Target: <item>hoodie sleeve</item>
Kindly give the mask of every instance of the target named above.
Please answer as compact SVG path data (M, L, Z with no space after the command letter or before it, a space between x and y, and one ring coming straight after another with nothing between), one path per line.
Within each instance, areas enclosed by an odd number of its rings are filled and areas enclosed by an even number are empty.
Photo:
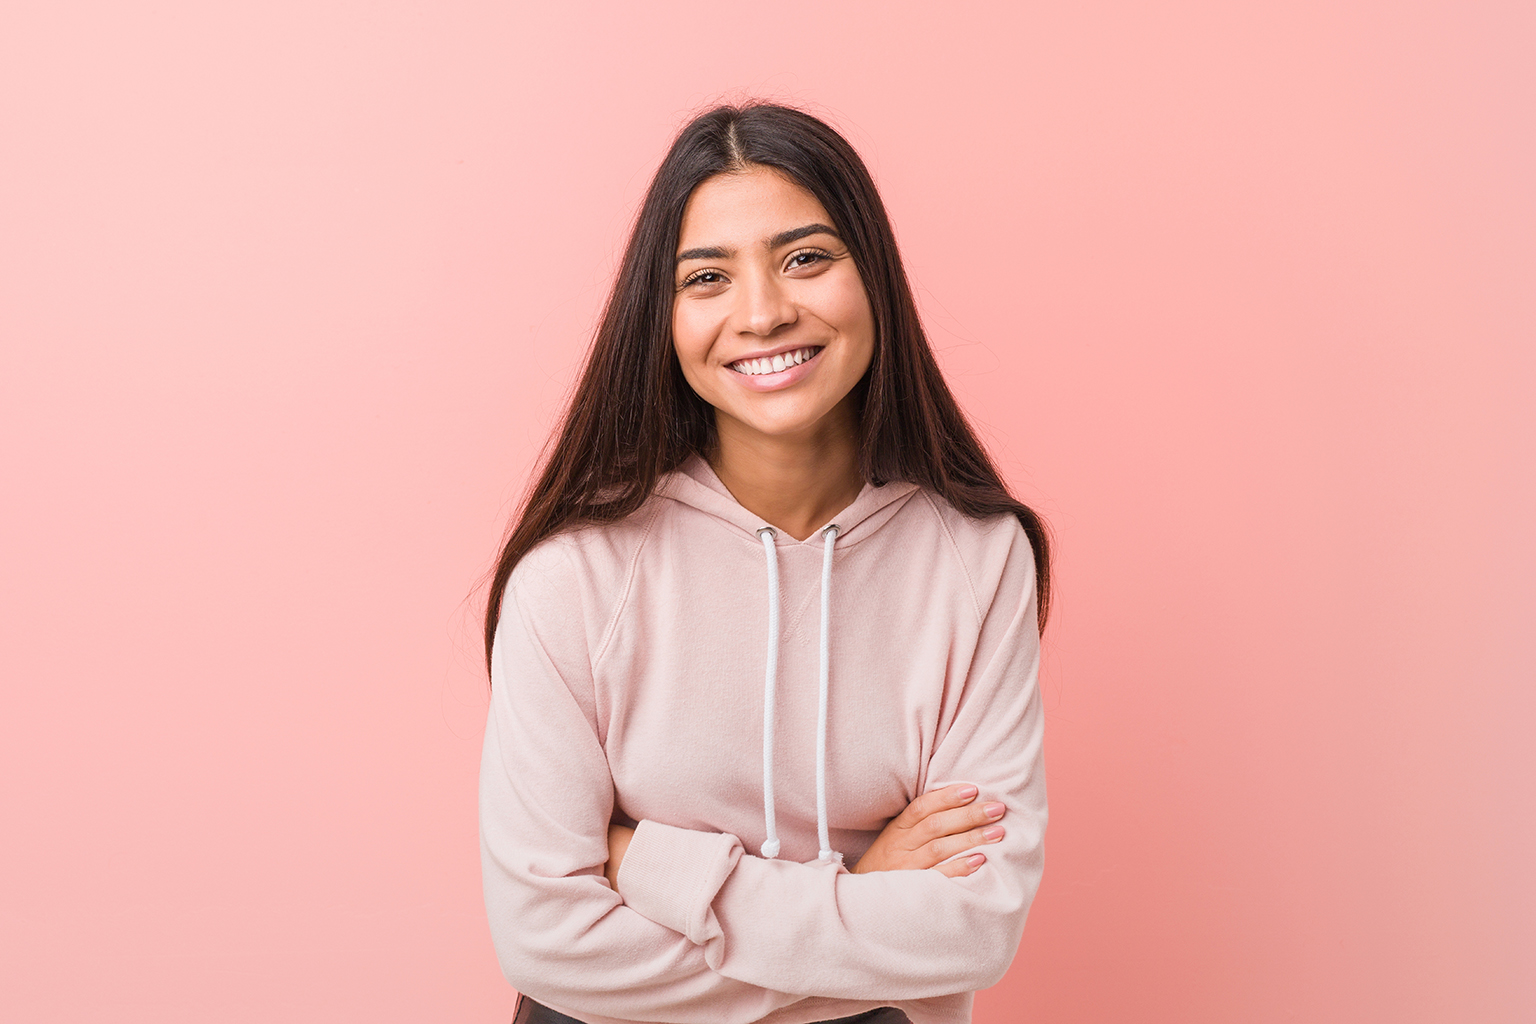
M604 879L608 827L613 810L613 784L590 710L591 678L578 596L561 582L563 557L546 549L532 553L507 589L493 655L491 700L480 775L480 815L484 896L495 946L505 977L521 992L563 1008L629 1020L700 1024L750 1022L800 998L718 974L707 964L704 950L679 933L651 921L624 904Z
M641 822L620 869L619 888L629 908L689 938L719 975L749 984L786 986L801 994L856 999L908 1000L987 988L1000 980L1012 961L1042 872L1046 803L1043 757L1043 718L1037 683L1039 651L1032 553L1021 529L1017 528L996 586L982 612L981 635L957 707L929 762L928 785L931 789L965 781L978 785L982 799L1005 802L1005 840L986 847L987 863L971 876L954 880L932 870L851 874L839 863L795 863L747 855L735 837L689 831L649 821Z

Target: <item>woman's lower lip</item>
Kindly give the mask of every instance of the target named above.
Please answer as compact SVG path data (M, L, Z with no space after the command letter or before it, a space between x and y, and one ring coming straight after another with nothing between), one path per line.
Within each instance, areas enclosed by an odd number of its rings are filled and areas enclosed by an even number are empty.
M747 388L756 391L771 391L792 385L805 377L817 362L825 348L818 348L815 354L801 363L787 367L782 371L766 374L745 374L727 368L728 373Z

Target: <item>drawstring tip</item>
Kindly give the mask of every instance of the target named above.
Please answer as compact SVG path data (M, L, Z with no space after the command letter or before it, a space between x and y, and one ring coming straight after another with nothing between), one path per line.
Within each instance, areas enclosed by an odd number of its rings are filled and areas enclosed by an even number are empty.
M828 848L820 850L819 855L820 861L825 863L830 862L836 857L839 856L832 850Z
M780 851L780 842L776 839L770 839L763 844L761 848L761 853L764 858L771 859L776 858Z

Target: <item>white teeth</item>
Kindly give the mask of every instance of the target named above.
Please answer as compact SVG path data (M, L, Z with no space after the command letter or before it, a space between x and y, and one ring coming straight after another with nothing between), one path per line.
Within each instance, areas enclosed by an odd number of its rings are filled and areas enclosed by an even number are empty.
M731 369L747 375L762 375L778 373L809 360L817 350L811 346L786 353L782 353L775 356L744 360L731 364Z

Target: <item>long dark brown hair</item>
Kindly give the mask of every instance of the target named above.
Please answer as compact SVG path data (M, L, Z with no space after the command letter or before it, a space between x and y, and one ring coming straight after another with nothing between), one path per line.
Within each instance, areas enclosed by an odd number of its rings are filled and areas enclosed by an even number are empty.
M671 329L676 251L685 206L696 187L711 177L755 165L775 168L807 190L825 208L856 263L873 312L876 340L871 366L855 390L861 429L859 464L864 478L875 485L902 480L929 488L965 515L978 519L1008 512L1022 523L1035 556L1039 624L1043 629L1050 604L1050 561L1047 528L1035 512L1011 496L945 384L921 324L886 211L867 168L847 141L826 123L797 109L766 103L717 107L693 119L680 133L650 183L571 404L505 543L491 579L484 634L488 667L507 580L520 559L540 541L570 526L618 521L638 510L661 477L695 454L708 457L716 441L714 411L685 381L673 347Z

